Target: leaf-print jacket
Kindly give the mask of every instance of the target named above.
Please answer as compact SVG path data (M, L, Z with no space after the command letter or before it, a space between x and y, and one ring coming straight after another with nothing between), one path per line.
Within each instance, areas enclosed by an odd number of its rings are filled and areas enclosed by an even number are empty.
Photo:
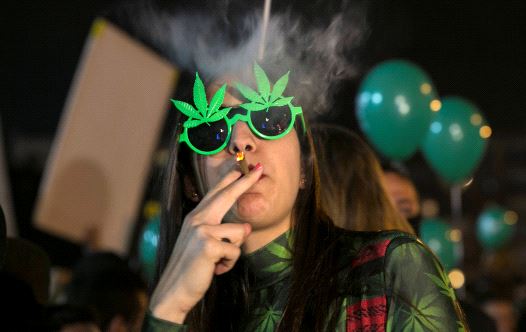
M347 267L345 272L346 280L342 284L343 299L337 331L464 331L468 329L461 309L446 274L438 260L421 241L409 234L393 231L381 232L347 232L341 239L341 263ZM291 259L291 240L287 232L259 250L246 256L251 271L255 274L257 281L251 292L253 300L251 316L239 318L246 322L245 331L274 331L279 324L286 302L290 285ZM143 331L187 331L187 326L170 323L147 314Z

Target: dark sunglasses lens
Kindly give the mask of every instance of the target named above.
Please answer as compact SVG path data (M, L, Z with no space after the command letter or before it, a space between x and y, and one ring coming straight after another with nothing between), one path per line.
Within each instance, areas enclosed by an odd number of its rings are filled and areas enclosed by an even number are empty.
M222 146L226 139L228 134L228 130L226 121L222 119L218 121L210 123L210 125L204 123L198 126L193 128L189 128L187 132L189 140L194 147L202 151L207 151L205 152L213 151L217 149Z
M269 108L268 112L264 110L261 111L251 112L250 115L253 126L262 134L268 136L276 136L284 132L290 125L292 120L291 117L291 112L289 106L278 106Z

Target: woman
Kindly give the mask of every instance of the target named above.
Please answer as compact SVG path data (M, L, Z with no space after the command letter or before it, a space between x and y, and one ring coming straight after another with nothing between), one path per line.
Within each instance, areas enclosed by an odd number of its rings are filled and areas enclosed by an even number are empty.
M205 102L203 84L197 75L194 86L194 106L181 101L173 101L178 110L186 115L174 138L181 142L173 149L166 194L167 200L161 226L161 239L159 257L159 280L151 299L145 330L240 331L318 331L353 330L370 331L414 329L435 330L463 329L465 325L453 292L441 267L431 254L413 236L396 232L347 232L335 227L321 211L319 203L319 182L313 145L300 108L291 103L292 98L283 96L288 80L288 73L278 79L272 88L263 70L256 65L254 70L258 88L257 92L243 85L230 86L211 84L208 90L210 105ZM234 159L237 152L245 152L250 172L243 176Z
M360 137L349 130L339 126L324 124L317 124L311 127L319 164L321 183L321 203L325 211L337 226L351 230L362 231L389 230L399 230L414 234L413 228L397 211L391 203L382 183L382 170L379 162L371 149Z

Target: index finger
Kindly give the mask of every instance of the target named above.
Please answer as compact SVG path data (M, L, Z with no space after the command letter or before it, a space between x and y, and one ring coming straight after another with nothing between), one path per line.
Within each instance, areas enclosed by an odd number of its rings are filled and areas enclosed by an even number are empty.
M209 198L204 213L209 212L213 214L213 216L220 216L219 222L240 196L257 182L262 174L263 168L262 164L258 164L246 175L227 185L222 189L217 192L211 197Z
M213 188L211 188L203 198L202 201L207 201L217 193L241 177L241 172L235 169L231 169Z

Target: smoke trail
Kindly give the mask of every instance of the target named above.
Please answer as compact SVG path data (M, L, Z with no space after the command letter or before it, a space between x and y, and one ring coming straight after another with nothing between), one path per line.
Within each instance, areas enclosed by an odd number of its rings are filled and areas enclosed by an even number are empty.
M266 33L268 29L268 23L270 15L271 4L272 0L264 0L264 7L261 26L262 32L260 45L258 53L258 61L260 61L263 59L264 55L266 37Z
M143 1L131 4L126 2L113 13L113 18L133 34L158 50L173 63L188 71L198 71L202 77L209 80L226 74L235 76L246 83L251 81L252 65L257 59L262 32L261 25L262 8L235 7L229 1L223 2L223 8L179 10L168 9L152 2ZM302 106L308 117L314 117L330 110L335 84L339 81L353 78L358 72L357 66L349 55L362 41L365 29L365 14L363 8L355 7L331 16L328 25L312 27L302 22L300 17L290 10L271 14L266 33L265 58L260 63L273 80L290 70L291 74L286 94L295 97L294 103Z

